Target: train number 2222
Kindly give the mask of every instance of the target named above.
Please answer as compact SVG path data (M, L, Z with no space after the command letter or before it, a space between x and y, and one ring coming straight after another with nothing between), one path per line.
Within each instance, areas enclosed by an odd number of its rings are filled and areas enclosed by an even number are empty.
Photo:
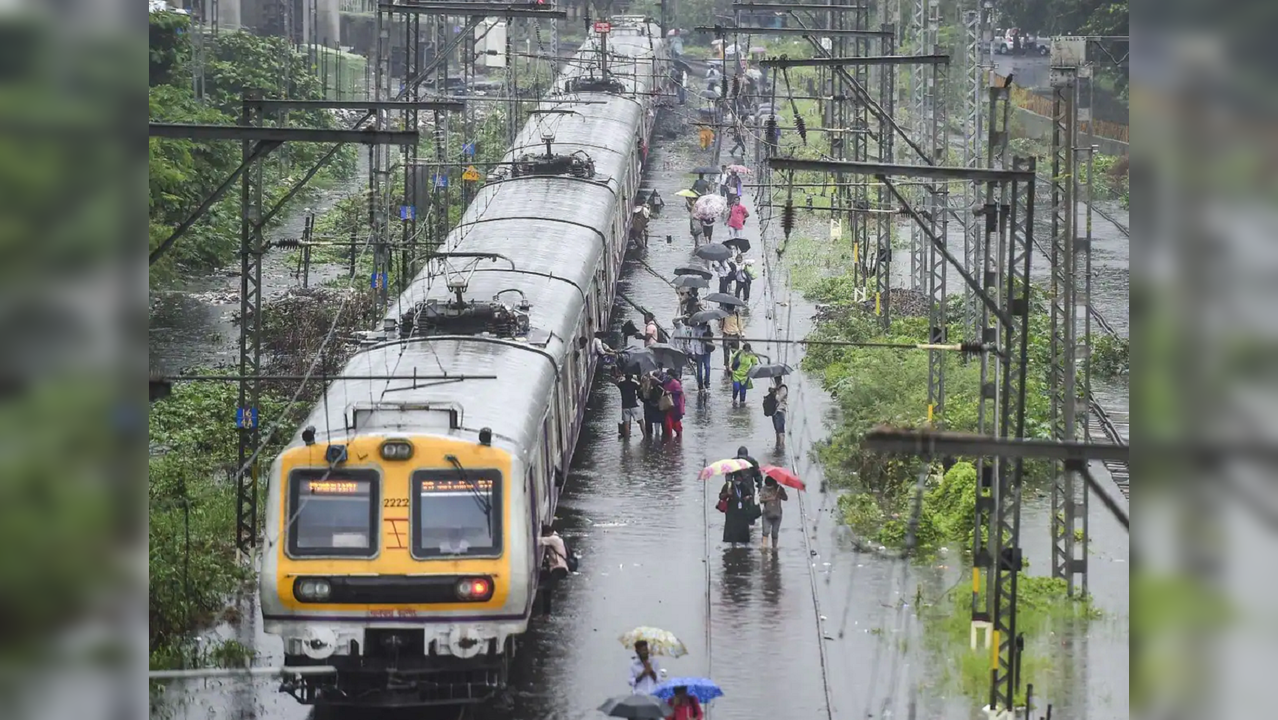
M405 508L409 507L409 500L406 498L387 498L383 500L383 508Z

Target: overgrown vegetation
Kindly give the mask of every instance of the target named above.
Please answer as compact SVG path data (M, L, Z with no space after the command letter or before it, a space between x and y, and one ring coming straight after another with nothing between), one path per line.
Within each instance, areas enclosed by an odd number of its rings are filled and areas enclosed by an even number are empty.
M170 12L150 13L150 74L149 113L151 121L232 125L240 121L243 91L256 92L265 98L322 99L326 89L306 55L295 51L284 38L255 36L244 32L225 32L204 38L206 56L203 72L203 99L197 98L194 87L193 34L189 16ZM181 140L150 139L149 246L154 249L235 170L241 159L240 143L232 141L196 142ZM203 216L149 271L152 286L169 285L184 275L216 270L234 258L240 242L239 192L233 188ZM286 143L263 161L264 201L269 208L329 148L315 143ZM313 190L350 174L354 169L355 149L343 148L328 167L313 178L309 186ZM286 117L296 125L325 128L336 128L340 122L330 111L293 111ZM267 124L283 124L285 118L270 116Z
M876 426L920 427L934 419L951 431L976 431L980 367L978 359L945 358L945 404L942 412L929 419L928 352L822 346L808 348L803 369L820 380L837 404L839 421L815 452L831 485L842 491L838 504L842 518L864 546L900 549L905 546L920 470L926 473L918 516L916 539L920 554L932 554L945 546L966 565L973 538L977 474L972 458L952 457L923 468L917 460L861 452L860 443L865 433ZM823 305L813 338L862 342L915 343L927 337L929 323L917 303L896 302L905 314L894 315L886 330L874 308L872 288L848 275L821 275L821 268L805 276L794 272L809 299ZM1069 598L1063 581L1022 575L1018 582L1018 630L1025 633L1026 646L1021 658L1022 670L1040 689L1051 691L1052 634L1065 631L1065 623L1097 617L1088 598ZM990 650L969 650L971 578L920 612L928 629L927 641L946 671L937 680L977 701L988 696ZM1041 291L1035 289L1031 306L1026 401L1026 437L1048 438L1051 434L1048 388L1050 321ZM848 249L798 233L786 261L823 268L844 267ZM961 325L962 297L954 297L947 309L950 339L970 337L970 331ZM1036 461L1024 464L1024 481L1029 488L1049 480L1050 464Z
M234 382L177 383L172 396L152 405L150 417L151 458L149 464L150 510L150 646L152 667L243 662L242 654L223 642L201 649L192 642L192 634L222 619L233 619L231 605L235 594L247 588L253 573L235 562L235 480L238 446L234 425L238 388ZM317 358L313 378L290 407L286 402L298 390L295 382L265 383L258 422L265 429L278 422L280 427L266 441L258 461L261 497L257 506L262 513L270 461L291 437L322 387L322 378L340 368L355 348L348 340L354 330L367 328L377 314L374 294L367 290L296 289L264 309L263 373L289 375L306 373Z
M237 436L233 429L238 389L234 382L176 384L172 396L152 406L149 423L152 454L149 463L149 529L150 647L152 667L190 666L207 659L197 657L190 633L224 618L232 597L252 580L252 571L236 562L235 531L235 477ZM285 416L285 400L272 392L263 395L259 419L264 427L283 419L283 428L269 440L262 457L270 457L288 440L297 421L296 413Z
M1054 672L1054 658L1059 656L1059 641L1054 639L1073 624L1097 619L1102 615L1087 596L1068 597L1065 579L1031 576L1022 572L1017 579L1017 632L1025 634L1025 646L1020 658L1022 676L1032 678L1038 696L1057 696L1063 688L1057 687L1059 679ZM954 589L921 610L929 648L947 658L947 662L938 663L937 683L976 699L988 698L992 651L979 644L976 650L970 649L972 594L970 572ZM1025 683L1021 683L1014 701L1019 705L1025 702ZM986 599L982 591L976 601L983 606Z
M1130 367L1130 343L1127 338L1117 337L1102 333L1093 336L1092 355L1091 363L1094 376L1109 378L1128 375Z

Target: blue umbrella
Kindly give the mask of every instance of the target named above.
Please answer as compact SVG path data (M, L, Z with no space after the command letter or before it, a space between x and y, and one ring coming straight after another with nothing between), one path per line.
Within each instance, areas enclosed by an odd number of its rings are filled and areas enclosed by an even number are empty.
M698 701L705 703L724 695L723 691L711 680L707 678L685 677L678 677L662 682L651 693L657 697L669 701L674 695L674 688L679 687L686 687L690 695L696 697Z

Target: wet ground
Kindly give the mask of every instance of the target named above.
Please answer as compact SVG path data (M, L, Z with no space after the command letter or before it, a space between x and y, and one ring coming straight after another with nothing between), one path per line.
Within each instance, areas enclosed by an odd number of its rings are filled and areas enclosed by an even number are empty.
M733 408L719 358L712 378L712 393L704 402L689 400L683 438L669 441L616 438L621 405L615 388L598 381L559 515L561 531L583 558L581 572L563 583L552 619L534 626L519 651L507 704L476 713L479 717L527 720L594 718L603 698L626 692L627 656L616 636L635 625L654 625L675 632L690 648L688 657L660 661L670 675L707 675L727 692L709 711L712 718L880 718L909 716L909 703L917 702L918 717L975 719L980 709L950 687L933 685L944 662L922 650L912 606L916 587L930 598L958 582L958 554L913 568L872 554L854 552L839 531L833 494L822 494L820 469L807 458L813 443L826 435L829 400L816 382L798 373L790 378L790 424L786 452L779 452L757 388L745 407ZM1039 698L1055 703L1055 716L1107 720L1127 717L1127 535L1093 502L1092 590L1108 617L1077 638L1063 638L1056 680L1033 677ZM810 492L790 494L778 551L730 547L720 542L723 520L713 507L719 482L698 482L696 474L706 462L732 455L744 444L760 462L791 465L806 480ZM692 259L686 219L673 194L693 179L682 170L707 159L682 143L655 143L646 183L667 198L667 212L650 223L652 241L642 260L664 278ZM754 286L746 337L802 338L811 327L812 307L787 289L786 275L753 218L745 230L765 277ZM193 718L305 718L311 711L277 692L274 680L174 687L189 692L185 706L169 708L173 716ZM622 293L654 311L667 328L677 305L673 289L634 262L623 278ZM1049 556L1047 498L1027 498L1023 543L1036 571L1045 570ZM244 631L260 652L259 665L279 664L279 644L248 627ZM756 347L757 351L797 368L802 353L796 346ZM637 314L619 303L616 324ZM907 638L912 651L902 654L900 640Z

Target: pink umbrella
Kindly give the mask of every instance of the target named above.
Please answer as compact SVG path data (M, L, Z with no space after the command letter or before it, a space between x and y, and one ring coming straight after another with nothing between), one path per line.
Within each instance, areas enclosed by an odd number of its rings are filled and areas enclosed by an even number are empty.
M748 168L741 165L731 165L727 166L728 171L733 171L739 174L750 174L753 172Z
M730 458L717 461L705 467L701 472L699 476L699 480L707 480L717 475L723 475L747 469L753 466L750 461L740 458Z

